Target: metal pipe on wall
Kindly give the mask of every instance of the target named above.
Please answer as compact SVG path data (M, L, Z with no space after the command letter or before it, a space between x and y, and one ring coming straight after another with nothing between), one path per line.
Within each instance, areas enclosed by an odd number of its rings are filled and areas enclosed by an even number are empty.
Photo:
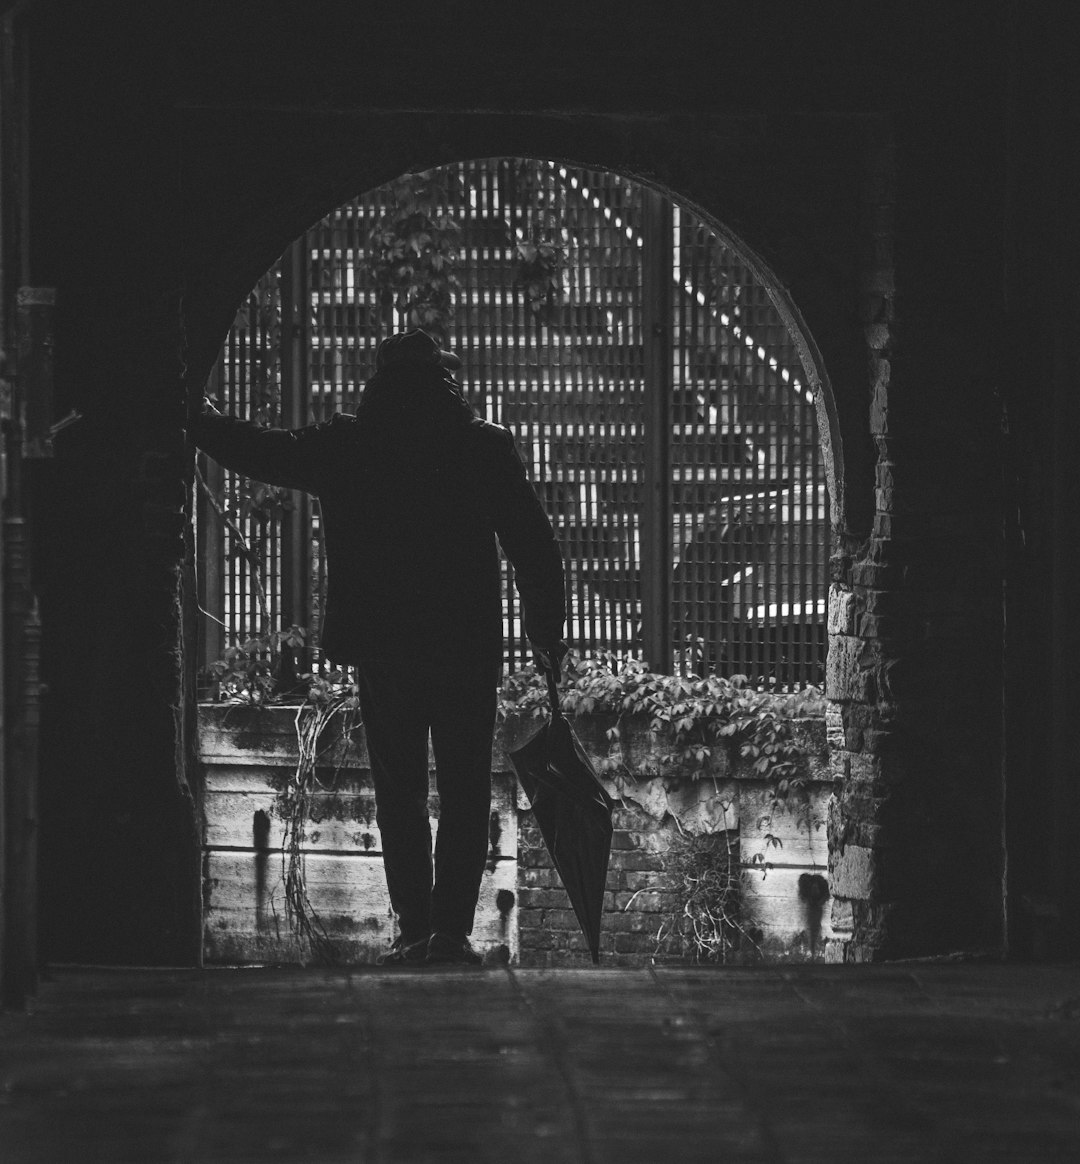
M2 423L0 484L3 524L0 546L0 881L0 996L5 1006L21 1006L37 984L36 911L36 814L38 754L40 629L36 601L30 588L29 531L25 514L24 455L47 455L50 449L52 312L51 296L20 286L29 281L29 222L27 77L28 41L22 16L29 6L25 1L8 7L0 22L0 344L7 355L0 370L0 419ZM39 375L47 398L33 408L34 440L28 450L24 422L28 383Z

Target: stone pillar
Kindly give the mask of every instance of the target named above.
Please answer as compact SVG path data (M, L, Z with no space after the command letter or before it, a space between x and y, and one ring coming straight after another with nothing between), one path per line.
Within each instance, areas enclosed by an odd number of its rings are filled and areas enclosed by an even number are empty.
M837 936L848 935L847 960L870 960L884 947L889 908L882 878L883 848L880 820L889 792L882 756L887 743L891 709L882 699L880 680L889 648L883 637L890 629L884 614L900 576L890 559L887 527L892 511L892 492L884 486L882 437L887 432L891 329L894 297L892 231L895 197L895 154L889 141L872 143L865 156L862 238L862 284L859 303L866 346L870 401L869 418L878 456L872 537L851 554L841 547L832 560L828 616L829 652L826 675L827 729L830 763L838 787L827 816L833 929Z
M849 926L848 961L992 948L1000 941L1000 754L995 735L1000 705L1000 514L994 484L997 450L992 387L980 376L987 321L965 306L981 274L953 261L957 247L975 246L992 223L961 203L958 190L941 184L939 196L925 194L951 172L948 147L904 152L883 136L871 142L866 153L861 308L868 364L870 432L876 447L875 502L871 533L855 554L834 559L828 676L833 772L839 782L828 820L834 929Z

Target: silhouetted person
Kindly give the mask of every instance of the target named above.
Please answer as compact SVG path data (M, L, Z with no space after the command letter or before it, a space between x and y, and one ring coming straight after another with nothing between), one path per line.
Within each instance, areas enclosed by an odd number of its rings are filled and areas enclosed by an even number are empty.
M330 659L357 667L360 706L372 768L387 884L400 932L386 962L479 962L469 940L487 851L492 740L502 653L501 577L496 539L513 564L525 630L540 664L559 673L565 612L563 563L550 523L531 486L509 430L475 417L452 374L462 363L420 330L391 335L377 348L376 367L355 414L294 430L270 429L219 414L205 401L190 430L197 445L228 468L267 483L309 491L320 498L327 550L328 588L321 646ZM433 875L428 803L428 730L435 758L440 811Z

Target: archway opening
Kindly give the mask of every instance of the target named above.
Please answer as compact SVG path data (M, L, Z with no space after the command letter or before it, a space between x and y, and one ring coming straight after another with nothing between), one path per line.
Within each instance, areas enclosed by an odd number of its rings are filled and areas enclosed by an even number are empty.
M783 690L820 682L825 662L830 440L820 440L815 400L823 381L781 292L746 248L688 205L621 175L553 161L504 157L465 162L402 177L336 208L302 235L250 291L224 346L209 390L230 413L288 427L315 423L356 405L382 337L405 326L422 326L462 355L464 392L479 415L511 427L567 558L569 639L578 650L642 657L655 671L746 676L752 683ZM307 662L326 666L317 641L325 573L318 509L309 499L243 481L207 462L198 523L203 664L219 657L229 645L305 627ZM513 670L528 657L509 565L505 572L507 665Z

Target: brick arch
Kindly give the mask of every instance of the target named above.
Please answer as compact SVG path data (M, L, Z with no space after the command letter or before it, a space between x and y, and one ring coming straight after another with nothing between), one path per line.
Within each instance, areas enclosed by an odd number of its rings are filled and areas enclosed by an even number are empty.
M817 424L830 502L830 522L834 533L846 527L844 444L837 404L824 358L798 306L762 254L724 222L712 208L694 202L669 185L624 169L610 168L611 172L656 190L697 214L731 250L740 256L766 291L796 344L814 396ZM405 171L399 170L388 174L383 171L360 187L344 187L349 191L343 198L333 194L316 207L306 199L298 200L295 209L282 208L281 225L253 241L243 261L235 264L230 281L218 285L217 301L213 306L215 319L205 339L198 323L192 324L192 297L187 302L189 351L187 369L191 384L203 382L229 325L252 285L294 239L357 192L387 183ZM563 156L549 159L573 166L585 166L581 160ZM295 230L287 226L288 222L301 224ZM210 342L214 333L217 337L211 349ZM511 156L528 156L519 151ZM445 158L436 164L448 164Z
M775 446L769 463L776 465L781 459L786 463L789 454L798 462L809 456L813 457L813 478L819 486L824 484L828 492L831 522L827 528L815 521L815 532L809 534L805 531L792 539L795 543L815 546L815 550L801 552L792 557L784 556L782 562L779 550L776 561L767 566L762 563L755 567L771 594L773 587L780 587L779 593L794 601L799 594L820 604L824 603L826 584L824 580L827 558L830 548L825 529L836 529L840 521L841 505L842 466L837 445L834 404L830 385L818 350L799 313L764 260L713 216L690 206L674 192L655 183L643 182L628 175L576 166L569 161L545 159L481 158L445 164L429 172L458 175L455 181L464 181L468 187L483 174L488 175L484 182L494 181L501 187L506 176L505 168L508 163L512 172L519 162L528 167L540 183L536 191L537 206L545 206L544 221L549 214L565 215L564 223L572 232L584 226L587 234L578 242L588 250L591 222L604 220L591 217L599 214L603 202L605 218L611 218L610 224L616 233L605 245L618 247L621 243L630 249L619 263L627 262L636 263L634 242L640 246L642 239L641 231L649 232L647 225L651 215L645 208L650 205L657 207L659 202L666 202L669 209L666 230L670 233L674 224L671 219L672 207L676 221L683 221L690 234L679 230L679 237L685 241L676 245L676 255L681 254L684 266L675 291L676 304L681 301L683 283L687 291L691 290L689 279L694 278L693 270L704 262L711 271L713 263L720 263L720 268L727 273L725 281L732 278L743 285L743 291L750 297L745 300L733 299L736 319L724 313L732 309L723 307L724 298L707 302L701 297L700 311L692 306L693 316L685 316L679 308L679 316L690 329L677 343L684 356L696 362L703 355L702 343L718 350L732 348L733 374L735 366L754 376L754 367L765 378L757 390L777 391L780 396L769 405L768 436L764 432L754 439ZM749 654L726 655L728 668L756 675L755 667L779 667L783 682L820 682L818 669L825 661L815 650L812 661L799 669L800 680L796 680L794 671L787 672L783 658L787 649L778 644L763 651L739 640L739 632L734 624L727 624L726 629L714 628L718 636L717 642L728 643L728 648ZM323 233L328 222L336 221L335 214L352 205L360 206L349 198L343 205L332 208L311 231L292 243L301 245L299 251L291 244L290 249L294 255L307 252L309 248L314 248L313 254L328 245L337 245L330 241L341 227L334 229L330 237ZM332 404L326 406L337 408L350 407L352 396L365 376L365 358L356 356L356 349L351 349L353 354L344 357L348 366L342 372L345 385L343 397L335 396ZM515 202L514 197L504 193L489 205L484 194L484 208L479 211L483 215L521 214L527 205L532 205L533 199L526 194L524 202ZM671 653L671 645L656 639L646 630L641 636L646 645L647 657L656 660L662 670L671 664L658 661ZM350 343L357 343L360 350L374 341L362 312L347 325L348 330L355 333ZM809 418L804 411L805 402L812 404L816 423L810 442L814 447L813 452L804 451L805 438L786 431L788 425L795 425L798 432L805 432L803 427ZM696 520L683 512L688 505L692 511L696 503L687 497L680 501L672 498L669 519L677 524L688 519L693 527ZM576 341L586 338L573 330L577 325L565 321L554 324L555 334L562 333L562 347L571 336L578 335ZM459 205L455 195L449 195L456 215L460 215L463 225L471 220L468 199ZM813 571L813 581L807 574L798 585L789 578L791 571L804 572L811 567ZM697 332L711 316L718 331L715 335L710 329L707 338ZM742 604L762 601L761 597L753 598L741 587L738 601ZM301 608L287 616L293 621L307 624L308 620ZM463 304L470 302L467 287L471 277L461 273L465 283L462 288ZM576 296L574 301L578 307L589 307L588 294ZM682 413L680 405L675 404L671 421L677 424ZM661 604L679 608L680 599L673 594L670 602ZM491 319L490 324L496 336L500 333L502 325ZM276 286L276 277L272 271L267 274L270 288ZM630 200L624 210L614 210L615 205L621 205L624 196ZM739 319L739 301L750 314ZM669 389L677 393L681 379L669 384ZM632 216L625 224L620 222L618 215L627 213ZM622 238L622 225L632 241L628 245ZM627 629L615 615L621 630L613 632L617 637ZM643 300L634 299L639 307L651 298L647 291ZM781 519L778 514L776 520L782 523L777 529L785 528L789 519ZM356 208L351 212L349 222L357 214L366 213ZM677 637L690 628L688 624L675 632ZM677 566L681 556L677 551L675 559L669 566ZM321 281L329 277L326 269L321 268ZM471 271L471 263L467 259L462 271ZM654 220L653 231L660 231L659 220ZM329 261L324 258L311 260L318 265ZM653 530L648 540L654 543L657 530ZM591 633L582 626L578 628L583 636ZM704 286L699 271L698 292ZM586 637L581 640L584 647L593 640ZM594 269L594 277L603 280L602 274ZM475 190L470 197L475 206L477 194ZM575 211L579 199L583 199L580 211ZM760 416L752 425L766 422ZM697 252L697 246L705 246L707 251ZM286 261L286 267L298 260L294 258ZM732 403L741 396L737 388ZM675 270L679 270L679 259L675 258ZM823 518L826 511L823 505L819 512ZM591 336L589 342L604 342ZM556 190L564 190L566 202L560 194ZM750 480L758 480L752 469ZM700 239L697 244L689 242L694 237ZM463 312L458 318L459 322L467 317ZM335 268L340 260L330 259ZM673 305L669 304L665 310L672 311ZM711 236L714 243L704 243ZM812 554L811 560L807 561L806 553ZM630 221L635 223L632 235ZM460 334L457 341L466 342ZM242 302L249 301L247 292ZM813 634L808 629L800 634ZM338 275L334 275L334 283L336 287ZM684 593L682 601L690 601ZM803 586L811 587L804 594ZM708 232L697 236L696 231ZM699 528L695 536L702 536ZM335 324L334 335L339 334ZM646 600L645 609L651 609ZM504 177L495 178L496 172ZM224 612L215 608L220 616ZM572 267L576 260L569 260ZM797 592L790 588L797 585ZM821 625L822 638L825 628ZM503 203L508 196L512 200ZM795 394L789 398L788 391ZM703 616L699 613L694 620ZM595 205L595 211L588 208ZM654 631L664 634L654 627Z
M857 708L863 698L857 667L845 667L837 645L858 616L859 599L850 586L852 563L872 532L877 453L866 423L869 348L862 306L875 267L862 206L868 200L865 143L861 129L820 155L821 171L812 197L775 191L797 166L809 166L808 143L780 133L777 139L736 141L734 152L741 163L723 171L687 165L682 157L702 148L700 128L688 124L627 126L612 120L454 114L436 117L387 115L361 133L367 152L332 122L282 142L278 123L270 135L278 163L273 182L237 172L235 191L207 207L218 237L229 240L189 268L183 305L188 391L202 387L243 297L295 238L357 193L387 183L405 171L419 171L465 159L501 156L537 157L616 173L655 189L691 209L737 250L772 295L776 308L799 345L812 386L830 500L831 543L838 594L830 597L828 694L833 706L830 745L844 750L849 705ZM830 867L841 858L847 833L845 826L829 828ZM832 608L837 596L848 623L839 627ZM243 169L243 152L226 163ZM837 816L846 825L849 810L842 803ZM864 927L856 917L856 938ZM836 167L837 150L845 165Z
M204 382L240 303L251 287L295 238L356 193L383 185L406 171L428 169L462 160L499 156L540 157L576 166L606 170L656 189L700 216L743 257L770 291L813 376L816 412L829 489L834 546L845 548L869 535L873 512L874 454L865 423L866 359L858 303L861 255L853 254L850 218L804 226L786 210L797 201L794 193L764 197L791 178L785 140L728 142L729 163L721 176L685 166L683 150L702 147L701 132L693 126L662 127L646 122L637 129L600 118L501 117L463 114L438 116L386 115L371 125L357 143L333 121L297 140L295 152L279 147L272 179L263 181L253 203L250 177L243 200L230 207L228 196L210 209L215 218L231 214L231 221L218 227L228 241L189 270L185 285L186 365L191 386ZM245 165L244 153L221 161L228 166ZM847 153L857 155L861 142L844 143ZM813 204L801 217L813 218Z

